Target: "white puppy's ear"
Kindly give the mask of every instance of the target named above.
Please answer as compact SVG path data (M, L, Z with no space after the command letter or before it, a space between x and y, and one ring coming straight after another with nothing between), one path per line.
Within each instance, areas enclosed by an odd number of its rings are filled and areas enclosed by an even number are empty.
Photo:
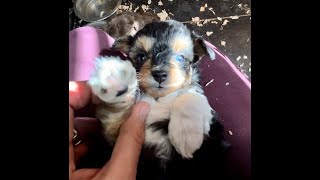
M206 45L204 41L205 41L204 38L197 34L196 32L192 31L191 35L193 40L194 48L194 53L195 55L193 63L194 61L194 63L200 60L205 55L209 56L211 60L214 60L215 58L215 53L211 48Z

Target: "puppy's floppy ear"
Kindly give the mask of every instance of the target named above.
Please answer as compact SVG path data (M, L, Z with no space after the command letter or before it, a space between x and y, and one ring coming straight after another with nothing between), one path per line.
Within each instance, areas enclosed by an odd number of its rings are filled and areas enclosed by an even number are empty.
M204 43L204 38L194 32L193 30L191 35L193 40L194 48L194 52L195 56L194 58L194 62L196 62L201 59L204 55L208 55L212 61L213 60L215 59L215 52L209 47Z
M111 49L115 50L120 51L123 53L128 54L130 49L133 44L133 37L131 36L123 36L125 37L120 37L116 39L111 48Z

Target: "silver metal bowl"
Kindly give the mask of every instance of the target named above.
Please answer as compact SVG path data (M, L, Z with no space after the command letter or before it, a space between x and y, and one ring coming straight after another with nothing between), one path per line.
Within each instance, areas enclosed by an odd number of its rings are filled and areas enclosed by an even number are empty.
M120 5L121 5L122 0L74 0L74 4L73 8L75 13L78 17L84 21L89 22L91 22L103 20L109 17L115 13Z

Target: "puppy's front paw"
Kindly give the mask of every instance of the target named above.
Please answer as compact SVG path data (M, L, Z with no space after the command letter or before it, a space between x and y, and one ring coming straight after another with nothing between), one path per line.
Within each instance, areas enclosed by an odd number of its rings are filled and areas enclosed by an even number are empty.
M182 157L186 158L188 159L193 157L193 153L198 149L199 149L203 141L203 132L201 128L198 123L192 123L190 118L185 118L184 120L190 122L182 122L180 118L176 116L173 116L170 122L169 129L169 138L172 144L175 148L178 153L182 155ZM179 127L180 122L184 124L184 127Z
M194 94L183 94L178 97L174 102L173 107L171 114L169 126L169 138L178 153L182 155L182 157L187 158L192 158L194 152L200 148L203 142L204 134L208 134L210 128L210 124L212 117L211 112L211 108L206 99L201 96Z
M129 98L127 95L134 96L135 92L137 88L137 83L136 72L130 61L126 61L122 60L118 57L99 57L96 62L96 68L90 80L89 79L89 84L92 88L94 94L96 95L102 100L109 103L113 103L118 102L125 101Z

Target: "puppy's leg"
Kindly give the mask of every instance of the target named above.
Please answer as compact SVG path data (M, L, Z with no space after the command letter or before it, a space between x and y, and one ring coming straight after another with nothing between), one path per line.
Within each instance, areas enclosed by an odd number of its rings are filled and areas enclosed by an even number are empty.
M195 151L201 147L203 140L204 134L208 135L210 128L211 120L213 116L211 113L211 108L205 96L195 93L187 93L181 95L177 97L173 104L170 120L168 133L170 141L175 148L177 152L185 158L192 158Z
M97 107L96 112L96 116L101 122L104 129L104 133L108 141L112 144L116 139L118 135L119 129L122 124L128 116L131 108L134 103L136 91L138 87L138 84L136 76L136 72L134 68L130 62L122 60L118 57L99 57L96 61L96 68L89 81L88 82L92 89L93 94L99 97L101 103Z

